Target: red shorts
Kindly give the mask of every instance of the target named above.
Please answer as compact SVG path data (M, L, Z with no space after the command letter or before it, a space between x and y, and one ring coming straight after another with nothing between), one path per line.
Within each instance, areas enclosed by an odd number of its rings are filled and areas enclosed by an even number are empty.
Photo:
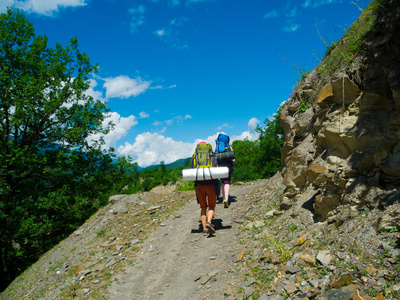
M207 207L211 208L215 208L216 204L217 195L216 190L216 185L212 183L208 184L198 184L196 187L196 194L201 208L207 208Z

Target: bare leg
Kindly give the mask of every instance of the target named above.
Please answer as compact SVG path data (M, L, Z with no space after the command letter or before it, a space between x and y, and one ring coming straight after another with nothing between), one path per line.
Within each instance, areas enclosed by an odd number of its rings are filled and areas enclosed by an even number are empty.
M207 221L211 223L212 220L214 215L215 210L214 206L213 208L209 208L208 212L208 216Z
M208 233L209 235L213 235L215 232L214 226L211 223L212 219L214 215L214 207L210 207L208 211L208 218L206 226L207 230L208 228Z
M224 198L225 198L229 199L230 189L230 184L224 184L224 194L223 192Z
M224 208L228 208L229 206L229 201L228 203L229 198L230 186L230 184L224 184L222 185L223 191L223 200Z
M207 208L201 208L201 222L203 227L203 231L206 230L207 216Z

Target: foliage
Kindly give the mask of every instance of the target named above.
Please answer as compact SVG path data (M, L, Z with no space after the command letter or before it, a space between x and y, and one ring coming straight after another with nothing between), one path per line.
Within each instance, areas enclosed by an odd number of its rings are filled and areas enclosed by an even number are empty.
M300 103L298 108L298 112L301 113L305 112L310 106L310 103L308 101L308 96L305 94L303 94L302 97L302 99Z
M280 122L279 110L278 113L274 115L272 119L268 119L265 121L265 125L264 129L258 127L257 131L259 132L258 146L260 151L258 151L256 157L258 173L260 174L261 178L268 178L272 176L280 169L281 165L281 151L284 141L284 132Z
M319 70L321 75L330 75L340 68L349 66L352 62L356 54L362 50L362 42L364 35L370 31L377 19L378 10L382 5L383 0L375 0L370 2L369 6L362 11L361 15L350 27L345 33L344 35L338 42L327 45L327 50L325 54L324 62Z
M267 234L266 237L269 242L273 247L277 253L277 255L280 259L284 263L290 260L290 250L283 245L283 241L279 241L279 239L271 236L272 235Z
M94 134L105 134L108 129L101 126L107 112L105 104L85 94L90 85L89 76L97 71L97 66L91 65L87 55L79 51L77 39L72 37L69 45L65 47L57 43L54 49L47 46L47 38L43 36L36 36L32 25L20 11L9 10L0 16L0 212L0 289L6 287L9 282L37 259L42 254L72 232L96 211L106 203L110 194L121 188L127 170L134 171L137 166L129 164L126 159L120 159L114 164L112 152L104 152L100 150L101 141L90 143L88 138Z
M126 176L131 179L127 180L128 184L122 193L127 194L133 194L139 192L144 192L149 191L155 187L159 185L167 185L170 183L175 184L181 176L182 169L186 168L190 168L190 158L182 160L178 163L176 162L172 164L167 165L163 162L158 166L153 166L131 174ZM184 190L192 190L191 185L181 184L180 188ZM173 167L175 165L179 166Z
M241 141L235 141L231 144L235 152L235 162L234 171L232 177L232 181L249 181L261 178L268 178L274 175L281 167L281 150L284 140L284 133L279 118L279 113L276 113L272 119L265 120L265 128L258 127L257 130L259 136L258 140L254 141L245 140Z
M306 71L302 71L301 74L301 80L304 80L308 75L311 71L310 71L304 70Z
M177 191L188 191L195 190L194 181L182 181L180 182L179 182L177 187Z
M257 172L256 161L256 157L255 153L259 151L258 146L257 148L256 142L246 139L244 140L237 140L232 143L232 148L234 149L236 158L235 161L232 178L233 181L250 181L255 180L259 178L259 174Z

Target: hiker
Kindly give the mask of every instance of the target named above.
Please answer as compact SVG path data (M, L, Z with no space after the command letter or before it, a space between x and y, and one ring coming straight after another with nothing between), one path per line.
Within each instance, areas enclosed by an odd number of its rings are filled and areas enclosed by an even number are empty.
M228 208L229 206L229 196L230 192L231 176L233 171L233 167L235 159L231 159L233 160L229 160L222 162L219 163L218 166L224 166L228 167L229 171L229 174L227 178L224 178L220 179L221 183L221 192L223 199L222 204L223 202L224 208ZM233 151L233 149L230 145L230 151Z
M216 205L217 195L217 188L216 190L217 179L210 179L208 180L195 180L195 187L197 200L200 205L201 210L201 214L200 216L203 229L203 234L208 236L214 234L215 230L213 224L211 223L214 215ZM216 158L213 154L211 145L207 143L201 141L196 147L195 153L192 158L192 168L203 168L212 167L217 165ZM203 154L206 152L208 154Z
M229 174L227 178L220 178L221 186L221 193L223 198L222 202L225 208L229 208L229 202L230 186L231 176L233 171L233 167L235 159L227 159L218 161L218 167L226 166L229 170ZM233 147L229 143L230 139L228 135L223 132L218 135L216 142L216 153L223 153L232 152L234 157Z

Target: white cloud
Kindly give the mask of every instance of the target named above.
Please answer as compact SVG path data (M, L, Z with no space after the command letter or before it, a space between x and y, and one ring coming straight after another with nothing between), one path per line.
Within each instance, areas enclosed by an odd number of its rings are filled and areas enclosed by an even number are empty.
M156 90L159 89L163 89L163 86L161 85L157 86L153 86L148 89Z
M162 85L154 86L148 88L150 89L155 90L159 89L157 90L166 89L171 89L176 87L176 84L172 85L167 87L165 87Z
M297 13L297 7L294 7L293 9L289 11L286 15L287 17L292 18L296 17Z
M128 117L121 117L117 112L111 112L107 114L107 117L103 121L102 126L107 127L110 120L114 124L114 128L106 135L104 137L105 143L104 148L115 147L117 142L123 137L127 135L128 131L134 126L138 124L136 117L132 115ZM92 136L87 140L97 140L103 135L97 134Z
M88 90L86 91L85 92L86 95L92 96L95 100L99 100L103 102L106 102L106 100L103 96L101 91L94 90L94 89L98 84L96 80L94 79L90 79L90 86Z
M269 12L264 15L264 19L275 18L279 17L279 13L275 10L274 10L270 12Z
M297 7L292 8L288 7L290 6L289 2L286 6L286 9L284 15L288 18L285 20L285 24L283 28L281 29L285 32L292 32L297 31L300 27L300 25L296 22L298 13L297 12Z
M170 31L169 33L168 29L158 29L160 30L156 30L155 33L157 36L161 37L170 35Z
M137 96L145 92L149 87L152 81L144 81L139 77L135 79L130 78L127 76L119 76L117 77L104 79L105 81L104 86L106 89L106 98L112 98L116 97L121 98L128 98L132 96Z
M245 139L254 140L258 139L259 135L255 130L260 122L257 118L253 118L249 120L248 125L248 131L242 132L240 135L231 137L231 143L236 140L243 140Z
M134 33L138 31L138 27L142 26L146 24L146 19L144 15L146 8L144 5L139 5L135 7L134 7L129 10L129 13L132 14L131 20L130 23L131 32Z
M254 131L257 127L260 122L257 118L253 118L249 120L248 125L249 131Z
M218 135L222 131L219 131L213 135L203 138L198 138L192 143L177 141L158 133L145 132L137 136L133 145L127 142L123 145L119 146L117 150L118 155L129 156L142 167L146 167L151 165L158 164L162 161L168 164L173 162L179 159L191 157L197 144L204 141L211 144L214 149L215 147L215 141ZM259 122L255 117L249 120L248 125L249 129L239 135L232 135L230 141L249 139L250 140L256 140L259 135L253 130ZM165 128L161 131L164 132Z
M149 114L146 112L140 112L139 114L140 118L149 118Z
M188 119L192 119L192 116L191 116L187 114L188 115L183 116L179 115L180 116L176 116L171 119L165 121L165 122L167 125L171 125L175 122L183 122L183 121Z
M183 16L181 17L172 19L169 23L170 26L183 26L187 21L188 23L189 19Z
M190 20L185 17L179 17L181 18L174 19L170 21L168 25L163 28L154 31L154 34L163 41L170 44L175 48L180 49L188 49L189 47L187 43L188 42L182 42L180 39L179 35L179 31L176 29L182 26L188 21Z
M73 7L79 7L88 5L86 0L41 0L13 1L8 0L2 1L1 6L5 4L8 6L13 6L18 9L23 10L30 13L35 13L50 16L57 12L62 8Z
M236 136L232 136L231 138L231 142L235 141L236 140L242 140L246 139L250 140L254 140L258 139L259 134L253 131L246 131L241 134L242 135Z
M216 130L222 130L224 128L231 128L233 127L228 125L230 124L225 123L215 129Z
M330 4L339 3L344 2L341 0L306 0L303 4L302 6L306 8L312 7L310 8L316 8L323 5Z
M289 24L284 27L283 26L283 31L288 32L292 32L297 31L300 27L300 25L298 24L292 23L290 24Z
M118 148L118 152L120 155L129 156L142 167L146 167L155 164L159 164L162 160L167 164L182 158L189 157L192 155L194 148L194 144L175 141L171 138L155 133L146 132L135 137L135 142L131 144L127 142Z
M15 0L0 0L0 13L5 13L7 11L7 7L12 7L14 4Z

